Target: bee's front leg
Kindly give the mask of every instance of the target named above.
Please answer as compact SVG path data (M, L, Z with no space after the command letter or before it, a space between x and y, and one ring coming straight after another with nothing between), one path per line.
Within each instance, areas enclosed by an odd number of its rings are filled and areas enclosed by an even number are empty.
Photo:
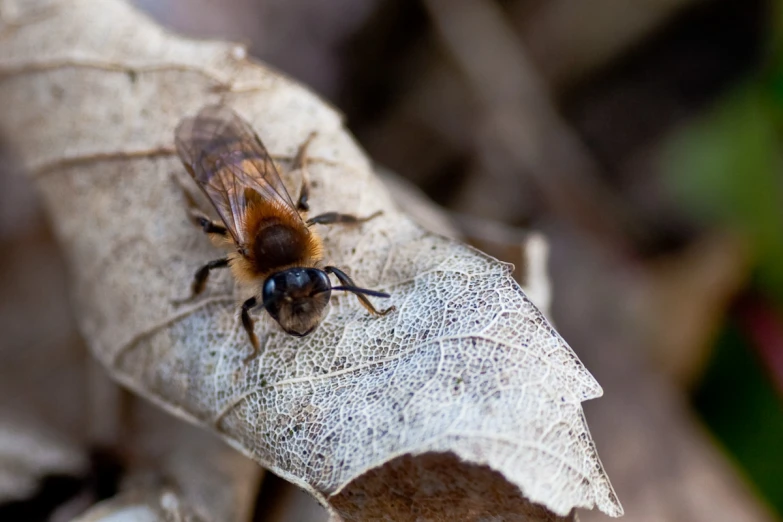
M242 324L249 338L253 351L250 355L242 361L246 364L253 360L259 353L259 342L254 330L254 320L249 316L249 311L257 306L258 303L256 297L251 297L244 302L241 308L241 318Z

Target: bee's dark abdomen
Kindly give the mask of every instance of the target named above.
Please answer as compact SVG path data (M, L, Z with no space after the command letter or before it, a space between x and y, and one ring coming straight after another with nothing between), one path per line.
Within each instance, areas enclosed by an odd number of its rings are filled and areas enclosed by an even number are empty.
M259 228L254 245L254 259L258 272L265 273L289 266L301 264L307 255L307 238L302 235L307 234L307 230L299 231L283 223L272 223Z

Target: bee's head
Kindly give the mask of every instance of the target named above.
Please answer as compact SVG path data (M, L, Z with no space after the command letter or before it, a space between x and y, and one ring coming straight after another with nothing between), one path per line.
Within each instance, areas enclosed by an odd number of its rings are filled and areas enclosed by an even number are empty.
M292 268L272 274L265 280L262 293L263 306L288 334L299 336L304 336L310 333L320 324L331 295L331 285L326 273L321 270L313 268Z

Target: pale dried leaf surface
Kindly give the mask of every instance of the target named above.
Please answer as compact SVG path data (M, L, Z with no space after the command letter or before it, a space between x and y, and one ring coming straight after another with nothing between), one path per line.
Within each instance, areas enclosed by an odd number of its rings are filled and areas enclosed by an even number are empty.
M51 476L80 476L87 473L91 464L84 445L84 409L81 401L85 395L83 364L89 357L79 340L68 312L66 292L63 284L64 268L61 256L42 226L42 214L31 183L17 168L6 145L0 141L0 336L0 485L0 503L28 500L38 492L45 478Z
M21 414L12 414L6 411L0 411L0 503L29 498L36 492L43 477L49 475L77 475L85 472L88 467L88 459L79 446L68 440L39 421Z
M403 455L450 452L467 462L494 469L528 498L563 516L576 506L597 507L614 516L623 512L597 457L580 404L602 393L597 383L512 278L510 267L456 242L425 232L396 210L366 158L342 126L340 115L306 90L261 65L247 61L237 45L192 41L170 35L119 0L0 1L5 25L0 31L0 100L6 108L0 116L0 128L14 137L24 164L36 178L59 237L68 254L81 327L93 350L118 380L177 415L218 431L227 441L278 474L307 489L324 503L365 472ZM227 273L211 280L203 299L175 308L170 301L186 292L195 267L220 254L185 220L182 197L168 178L183 169L172 153L173 130L180 118L221 99L251 121L274 156L289 157L313 129L319 133L311 148L312 212L339 210L364 215L383 209L383 216L356 228L323 230L328 261L348 269L360 284L389 292L398 311L383 318L369 317L351 296L334 297L328 316L317 331L303 340L284 335L264 314L257 315L262 354L249 365L241 364L249 349L235 313L240 297ZM297 186L298 174L283 175L289 187Z
M74 519L73 522L205 522L198 515L192 512L177 493L169 489L162 488L158 489L142 490L129 492L97 504L84 513Z
M136 427L133 431L132 452L132 470L123 482L123 490L140 491L170 486L179 499L178 505L196 515L204 521L217 522L245 522L252 519L262 468L251 460L235 451L213 434L206 432L172 417L159 409L137 398L133 403L130 424Z

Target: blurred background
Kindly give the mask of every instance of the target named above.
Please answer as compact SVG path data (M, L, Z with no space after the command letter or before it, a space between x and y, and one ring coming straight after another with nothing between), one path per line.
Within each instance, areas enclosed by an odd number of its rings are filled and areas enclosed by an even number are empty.
M783 0L770 0L278 0L134 0L167 27L189 35L247 42L253 55L307 85L344 112L348 126L375 162L418 187L447 212L464 236L496 257L517 262L525 230L542 231L549 240L554 299L552 317L560 332L603 386L606 396L584 405L603 462L631 521L783 521L783 85ZM0 176L0 326L12 341L0 353L4 369L17 377L0 381L0 410L14 411L20 388L42 385L40 402L50 428L77 440L84 435L83 410L73 411L44 397L45 384L59 378L75 397L86 392L79 373L84 350L68 313L64 269L30 187L13 172L13 151L5 151ZM95 451L81 460L53 459L46 470L81 495L95 477L116 477L119 460ZM77 346L53 368L29 368L30 346L63 346ZM61 505L44 483L32 482L28 494L52 501L48 514ZM319 512L290 507L275 520L309 520ZM0 514L24 513L30 502L0 504ZM601 513L583 512L582 521L607 520ZM290 502L298 505L311 501L295 494Z

